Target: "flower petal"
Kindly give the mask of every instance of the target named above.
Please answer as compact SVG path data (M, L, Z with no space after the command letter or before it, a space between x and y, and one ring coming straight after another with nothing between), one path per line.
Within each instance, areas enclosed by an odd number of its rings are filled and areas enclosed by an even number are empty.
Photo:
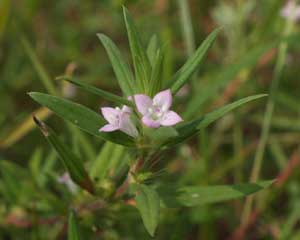
M143 115L145 115L148 111L148 110L152 105L152 99L148 96L142 94L138 94L134 96L135 103L139 112Z
M117 125L118 121L118 119L119 111L116 109L109 107L105 107L101 108L101 111L103 116L109 123L113 125Z
M130 117L130 115L126 113L121 114L120 123L119 129L129 135L133 137L137 137L138 136L138 132L135 126L131 120Z
M110 132L115 131L119 129L118 127L110 124L107 124L105 125L101 128L98 130L101 132Z
M153 99L153 104L162 108L162 111L168 111L172 104L172 95L170 89L168 89L163 91L162 91L156 94Z
M145 115L142 119L142 122L147 126L151 128L158 128L160 126L160 122L158 121L156 121L146 116Z
M168 111L164 116L162 120L160 122L161 125L166 126L171 126L176 124L184 120L175 112L173 111Z

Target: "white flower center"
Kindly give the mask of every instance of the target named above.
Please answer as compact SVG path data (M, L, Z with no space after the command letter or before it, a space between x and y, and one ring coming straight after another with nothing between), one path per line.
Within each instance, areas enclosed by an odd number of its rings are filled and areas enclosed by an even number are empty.
M154 104L146 110L148 110L148 113L149 117L153 119L154 120L160 120L164 115L167 109L163 106L162 107Z

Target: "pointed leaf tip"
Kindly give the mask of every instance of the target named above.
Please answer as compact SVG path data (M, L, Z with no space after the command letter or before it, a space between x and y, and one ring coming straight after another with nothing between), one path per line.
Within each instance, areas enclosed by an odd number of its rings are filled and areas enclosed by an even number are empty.
M105 35L101 33L96 35L100 40L106 51L111 63L117 79L120 87L125 96L129 96L133 94L134 84L134 78L132 73L127 63L123 57L120 51L116 45L110 38Z
M148 90L149 92L149 83L151 76L151 65L147 55L140 36L139 31L138 31L134 21L131 16L128 10L125 7L123 8L124 20L126 27L131 53L134 67L136 79L136 86L138 86L134 89L141 92L142 93L147 93Z
M205 57L206 56L208 51L214 42L218 34L221 29L217 28L212 32L209 35L201 44L195 52L186 62L175 74L172 78L169 83L169 87L171 88L173 94L176 94L180 89L190 78L194 72L195 72L199 65Z
M55 149L59 157L66 169L70 175L71 179L77 184L87 191L92 194L94 193L94 187L92 182L83 165L82 160L77 157L66 145L66 144L62 142L54 131L44 123L37 118L38 117L33 116L33 119L41 131L48 141L51 146Z
M49 134L49 132L45 123L40 120L34 115L33 116L33 120L37 126L38 126L45 137L47 137Z
M159 188L159 193L163 203L170 208L183 206L188 207L200 206L201 205L218 203L236 199L239 199L258 192L272 186L275 180L266 180L253 183L246 183L230 185L223 185L201 186L188 186L176 188L167 186Z
M58 97L41 93L35 92L30 94L31 98L40 104L48 108L59 116L65 120L69 121L74 124L81 129L91 134L119 144L131 147L134 146L134 142L132 138L125 134L121 132L105 133L99 132L100 127L105 124L104 119L99 114L84 106L80 104Z

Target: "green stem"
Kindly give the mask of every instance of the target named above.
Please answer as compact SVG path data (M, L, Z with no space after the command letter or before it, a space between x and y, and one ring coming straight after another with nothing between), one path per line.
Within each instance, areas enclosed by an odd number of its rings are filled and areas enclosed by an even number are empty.
M270 89L270 93L265 112L262 129L261 135L259 141L258 147L255 155L254 162L250 177L250 182L256 182L259 176L264 155L266 146L268 139L270 131L270 127L275 105L274 98L276 95L286 59L288 45L287 42L282 42L279 46L279 48L276 63L273 74L273 78ZM246 199L242 215L242 224L246 224L250 215L253 203L253 196L251 196ZM293 23L291 20L287 20L283 33L284 36L288 36L292 31L293 27Z

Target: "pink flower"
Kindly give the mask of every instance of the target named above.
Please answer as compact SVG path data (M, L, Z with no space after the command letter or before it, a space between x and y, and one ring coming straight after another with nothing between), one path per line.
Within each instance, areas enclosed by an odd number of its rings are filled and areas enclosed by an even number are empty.
M123 106L121 110L119 107L113 108L109 107L105 107L101 108L101 112L104 117L108 122L109 123L105 125L98 131L105 132L110 132L114 131L119 130L133 137L137 137L138 136L138 132L135 126L132 122L130 118L131 113L131 109L127 106Z
M300 19L300 6L298 5L296 5L295 1L291 0L285 5L281 12L281 16L287 18L287 19L291 19L292 21L296 21Z
M147 126L151 128L157 128L161 126L171 126L176 124L182 121L182 118L175 112L169 110L172 104L172 95L169 89L160 92L154 96L153 100L148 96L141 94L134 95L135 104L139 112L143 115L142 122Z

